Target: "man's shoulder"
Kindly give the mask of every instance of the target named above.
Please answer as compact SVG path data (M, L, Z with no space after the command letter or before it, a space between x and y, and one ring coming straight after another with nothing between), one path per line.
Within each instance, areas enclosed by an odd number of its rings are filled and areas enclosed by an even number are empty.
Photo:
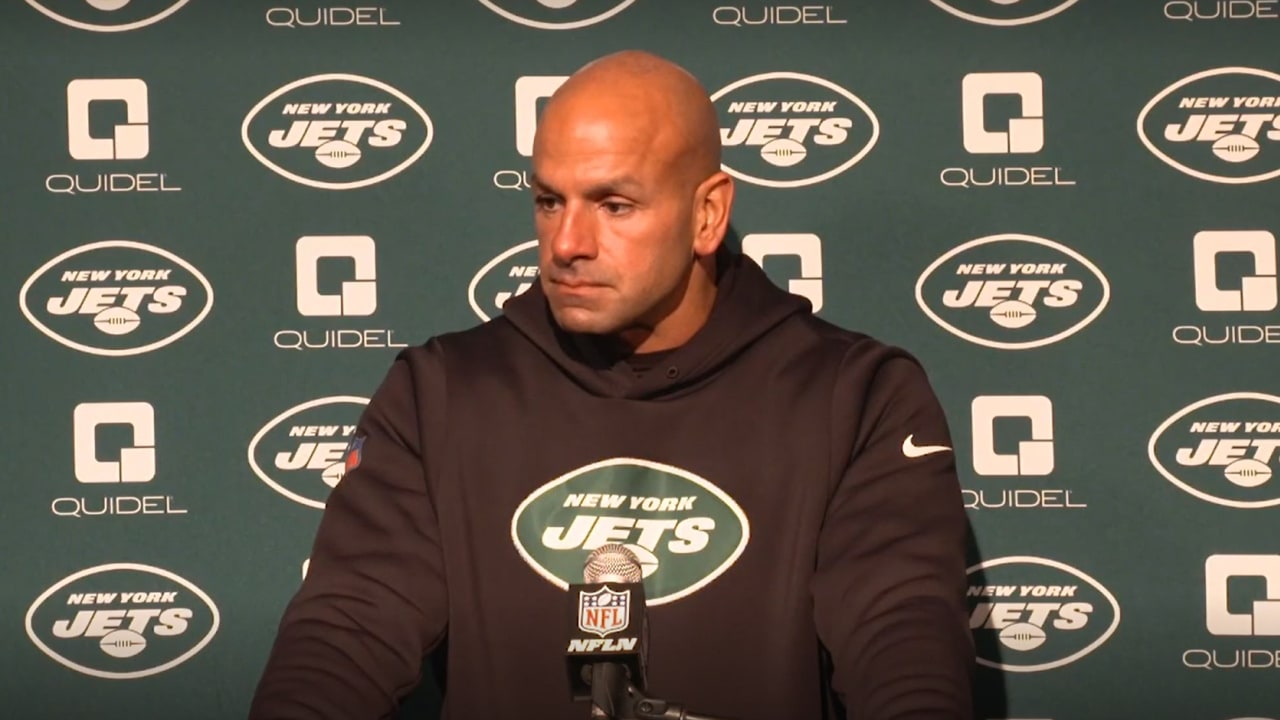
M482 347L497 342L509 342L522 336L511 321L504 314L479 324L463 329L445 332L433 336L429 342L438 343L443 348L460 352L465 352L476 347Z
M901 347L892 344L867 332L847 328L810 314L805 314L792 317L792 330L806 340L814 352L837 359L845 364L865 364L878 365L895 357L901 357L917 363L913 355Z
M420 344L404 352L412 360L447 364L453 366L461 363L467 365L482 364L487 359L502 356L509 353L515 344L524 344L522 335L504 315L463 329L445 331L432 335Z

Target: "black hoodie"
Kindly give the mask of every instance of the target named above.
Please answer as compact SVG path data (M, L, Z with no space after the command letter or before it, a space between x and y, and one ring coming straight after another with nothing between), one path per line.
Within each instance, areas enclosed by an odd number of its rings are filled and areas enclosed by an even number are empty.
M965 521L946 419L921 367L908 353L814 318L807 301L777 289L749 258L721 252L717 299L705 326L643 373L557 328L538 285L507 302L502 318L402 351L360 419L346 474L327 502L304 583L288 606L250 711L252 720L387 718L417 681L424 656L448 637L444 717L450 720L576 720L588 717L588 705L570 700L563 656L568 638L567 584L579 582L588 551L606 542L627 543L642 559L649 610L648 692L707 715L746 720L807 720L842 716L864 720L969 719L973 650L965 605Z

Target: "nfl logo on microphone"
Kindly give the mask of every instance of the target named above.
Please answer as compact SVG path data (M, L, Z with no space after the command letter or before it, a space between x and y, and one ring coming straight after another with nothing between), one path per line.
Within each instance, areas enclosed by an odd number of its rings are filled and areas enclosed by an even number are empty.
M580 630L594 634L602 638L612 633L622 631L628 627L630 618L631 596L630 590L619 592L604 587L592 592L580 591L578 606L578 626Z

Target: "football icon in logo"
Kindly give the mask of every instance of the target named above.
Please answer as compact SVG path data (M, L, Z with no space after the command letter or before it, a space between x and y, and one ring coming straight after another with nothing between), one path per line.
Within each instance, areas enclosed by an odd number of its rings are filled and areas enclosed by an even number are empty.
M138 655L146 647L146 639L138 633L127 629L119 629L111 632L101 638L99 645L103 652L113 657L120 658L126 658Z
M333 140L316 147L315 156L320 163L328 167L338 169L350 167L357 163L361 157L361 151L355 144L342 140Z
M104 333L111 335L126 335L139 327L140 319L136 312L120 306L113 306L105 309L95 315L93 321L94 326Z
M1242 458L1231 463L1224 468L1223 473L1227 480L1240 487L1251 488L1258 487L1266 483L1272 477L1272 471L1267 464L1253 458Z
M762 146L760 152L762 159L771 164L778 167L789 167L797 165L805 159L807 151L803 144L790 138L777 138Z
M1030 623L1017 623L1004 628L999 634L1000 642L1010 649L1020 651L1030 651L1043 645L1046 639L1046 635L1043 629Z
M1026 327L1036 320L1036 311L1031 305L1017 300L1008 300L999 303L990 309L989 315L992 321L1002 327L1012 329Z
M1260 150L1260 145L1255 139L1245 135L1236 134L1222 137L1215 141L1212 146L1212 151L1216 156L1224 161L1236 163L1244 162L1256 156Z

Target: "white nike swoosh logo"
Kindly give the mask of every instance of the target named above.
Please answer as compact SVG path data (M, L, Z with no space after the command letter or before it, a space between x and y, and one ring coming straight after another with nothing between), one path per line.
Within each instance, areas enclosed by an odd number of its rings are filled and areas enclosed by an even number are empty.
M939 452L948 451L952 449L950 447L938 445L928 445L918 446L913 443L913 434L907 436L902 445L902 451L905 456L909 458L916 458Z

